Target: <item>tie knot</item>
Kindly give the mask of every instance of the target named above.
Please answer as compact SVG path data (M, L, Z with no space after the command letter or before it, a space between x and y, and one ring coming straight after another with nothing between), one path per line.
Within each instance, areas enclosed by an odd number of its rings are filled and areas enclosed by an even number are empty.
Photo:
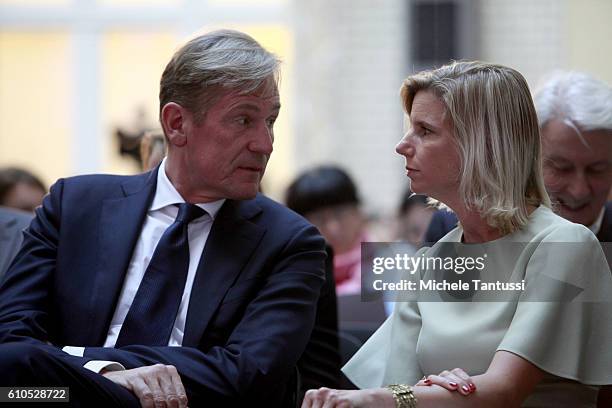
M205 210L196 205L188 203L179 203L179 209L176 221L177 222L189 223L195 219L207 214Z

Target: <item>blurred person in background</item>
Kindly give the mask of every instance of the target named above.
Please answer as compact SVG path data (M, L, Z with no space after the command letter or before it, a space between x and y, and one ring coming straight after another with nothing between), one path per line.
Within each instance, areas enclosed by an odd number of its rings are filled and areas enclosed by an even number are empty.
M426 196L413 193L410 189L407 189L402 196L397 217L397 231L395 239L404 242L411 244L415 248L420 247L424 242L426 231L435 212L434 208L428 204Z
M368 235L366 231L366 220L360 208L360 202L356 185L346 171L336 166L319 166L300 174L290 185L286 193L286 203L289 208L302 215L316 226L333 249L334 253L334 275L336 286L336 291L339 296L356 294L360 293L361 285L361 241L368 241Z
M435 211L426 230L424 239L426 243L434 243L438 241L457 226L457 217L449 208L441 208L435 210Z
M612 203L607 202L612 184L612 87L585 73L575 72L558 72L549 77L535 94L534 99L542 136L544 177L546 188L552 199L557 213L570 221L587 226L596 234L600 241L612 241Z
M42 181L28 170L16 167L0 168L0 205L28 212L34 212L35 208L41 205L43 197L47 193L47 189Z
M162 130L158 130L154 131L146 131L143 136L140 142L140 155L143 171L147 171L151 170L161 163L167 152L165 137Z
M508 67L475 61L453 63L409 76L401 88L402 103L411 125L395 150L404 157L413 192L427 195L445 204L456 213L461 223L432 248L424 248L416 256L440 258L449 254L443 247L461 252L479 248L490 256L479 276L485 277L487 263L493 270L504 269L526 284L516 301L480 301L481 295L469 291L456 297L446 289L433 292L438 297L398 302L393 314L344 367L343 371L361 390L333 390L325 388L307 391L303 407L424 407L569 407L595 407L598 386L612 383L612 304L608 301L612 290L612 277L604 254L594 234L585 226L569 222L553 212L543 181L541 147L537 118L527 83L520 73ZM416 268L417 280L456 280L463 270L440 268ZM564 299L560 301L529 301L546 291L548 299ZM563 296L568 287L581 295Z
M0 206L0 282L14 257L20 248L23 237L23 231L29 224L32 218L32 214L6 207Z
M336 327L336 338L339 345L339 359L342 364L346 363L363 343L379 326L385 318L385 310L382 298L376 301L361 302L361 241L367 241L366 220L360 208L360 200L356 185L346 171L334 165L323 165L308 170L297 176L287 189L285 203L292 210L303 216L317 227L328 243L328 255L333 261L326 271L326 282L322 290L313 337L317 334L331 333L330 328ZM337 376L334 369L336 358L328 361L319 361L319 369L313 372L310 367L304 372L314 380L324 379L320 372L326 371L335 379L320 386L347 386L347 381L338 369ZM326 346L317 353L322 356L329 355L330 346ZM331 344L330 337L324 343ZM335 289L334 296L329 292ZM319 334L320 340L325 338Z
M547 190L556 205L555 210L566 219L587 226L596 235L600 242L612 242L612 203L608 199L612 184L612 87L585 73L577 72L557 72L549 77L536 92L534 99L542 136L544 178ZM612 386L604 386L600 391L598 399L598 407L612 407ZM611 248L604 246L610 264L612 261Z

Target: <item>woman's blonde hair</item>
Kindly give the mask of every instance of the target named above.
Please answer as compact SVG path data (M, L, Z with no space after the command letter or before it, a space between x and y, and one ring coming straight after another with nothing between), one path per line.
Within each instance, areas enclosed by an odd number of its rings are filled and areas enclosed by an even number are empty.
M512 233L528 222L528 205L550 207L550 199L545 189L543 180L540 137L536 113L527 83L521 74L515 70L504 66L474 61L470 62L454 62L434 70L424 71L408 77L401 86L401 96L406 113L410 115L413 101L417 92L423 90L431 91L443 101L452 124L462 164L459 189L460 196L469 209L480 212L490 226L498 228L504 233Z

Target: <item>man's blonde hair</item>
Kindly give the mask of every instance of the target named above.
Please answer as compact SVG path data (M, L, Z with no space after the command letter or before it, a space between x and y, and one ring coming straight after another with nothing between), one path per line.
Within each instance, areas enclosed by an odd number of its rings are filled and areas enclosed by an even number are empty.
M454 135L461 159L461 170L459 192L461 198L470 210L478 211L487 221L490 226L498 228L504 233L511 233L527 224L528 218L528 205L550 207L550 199L545 189L543 180L540 137L536 113L527 83L521 74L515 70L504 66L474 61L470 62L454 62L434 70L424 71L408 77L401 86L401 96L405 112L410 115L413 101L417 91L430 90L442 100L452 124Z

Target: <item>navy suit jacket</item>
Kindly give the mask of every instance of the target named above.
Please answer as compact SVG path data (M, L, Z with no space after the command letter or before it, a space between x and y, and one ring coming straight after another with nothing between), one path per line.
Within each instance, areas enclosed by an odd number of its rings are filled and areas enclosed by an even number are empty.
M91 359L117 361L130 368L161 363L177 366L192 405L244 401L266 401L271 406L277 405L282 397L283 387L305 347L312 330L319 291L324 281L325 243L315 228L295 213L261 195L252 200L240 201L227 200L218 213L205 246L201 262L197 270L189 304L182 347L154 347L135 345L118 348L102 348L134 247L155 191L157 170L134 176L91 175L59 180L50 190L25 236L23 245L0 288L0 343L24 341L39 344L49 342L58 347L51 352L66 357L60 349L64 345L86 346L84 357L72 359L83 364Z
M22 240L22 232L29 224L32 218L31 214L5 207L0 207L0 282L13 258L20 248Z
M449 232L456 227L458 221L456 216L454 213L444 210L436 210L431 220L425 235L424 242L427 243L432 244L438 241Z

